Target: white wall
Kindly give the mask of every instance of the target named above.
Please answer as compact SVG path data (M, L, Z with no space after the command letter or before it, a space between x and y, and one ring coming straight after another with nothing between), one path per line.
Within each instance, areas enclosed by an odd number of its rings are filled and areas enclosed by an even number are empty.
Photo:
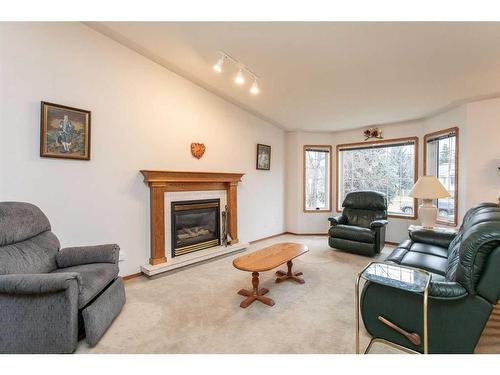
M49 218L63 246L117 242L127 257L121 265L121 275L137 272L149 257L149 189L143 182L139 169L238 172L246 173L238 191L239 240L248 241L284 232L284 170L285 136L283 131L257 118L79 23L45 23L13 24L1 23L0 28L0 195L0 200L28 201L39 205ZM92 110L92 161L39 158L40 100ZM259 171L255 169L256 142L272 145L272 171ZM206 143L207 151L201 160L192 158L189 144L194 141Z
M500 98L496 98L467 104L466 108L467 130L467 137L464 139L466 143L466 157L463 164L467 174L466 176L467 180L465 200L465 204L469 207L485 200L496 202L500 201L500 152Z

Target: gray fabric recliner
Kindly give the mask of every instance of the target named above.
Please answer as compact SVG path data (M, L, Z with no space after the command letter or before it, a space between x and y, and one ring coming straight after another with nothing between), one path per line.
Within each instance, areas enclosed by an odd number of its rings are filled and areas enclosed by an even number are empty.
M87 342L91 347L96 344L121 310L125 302L125 292L122 280L118 275L119 246L115 244L60 249L60 242L52 232L49 221L40 209L32 204L20 202L0 202L0 353L72 353L76 348L78 339L85 336Z

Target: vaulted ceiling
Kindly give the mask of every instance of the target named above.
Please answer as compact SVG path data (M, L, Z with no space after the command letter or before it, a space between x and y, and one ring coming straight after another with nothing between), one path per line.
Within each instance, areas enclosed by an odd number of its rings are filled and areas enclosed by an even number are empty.
M500 91L500 23L398 22L394 23L354 22L143 22L106 22L86 24L212 92L260 117L289 130L332 131L422 118L460 102L498 95ZM234 84L235 67L226 66L222 74L216 74L212 68L218 58L218 50L223 50L239 60L259 75L260 94L254 97L248 93L248 85L240 88Z

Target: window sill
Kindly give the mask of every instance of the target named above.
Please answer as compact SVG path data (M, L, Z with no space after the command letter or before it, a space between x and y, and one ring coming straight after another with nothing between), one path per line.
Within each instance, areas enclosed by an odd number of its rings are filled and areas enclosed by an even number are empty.
M305 210L304 208L303 213L331 213L332 211L331 209L321 210Z
M449 227L455 227L457 226L457 222L456 221L452 222L446 221L442 221L438 219L437 221L436 219L436 224L437 224Z

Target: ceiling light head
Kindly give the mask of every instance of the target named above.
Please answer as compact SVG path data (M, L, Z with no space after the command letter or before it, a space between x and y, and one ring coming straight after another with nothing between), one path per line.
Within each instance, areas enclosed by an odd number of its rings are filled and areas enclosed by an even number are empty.
M260 93L260 90L258 85L257 80L258 79L254 78L254 81L250 89L250 93L254 95L256 95Z
M224 63L225 57L226 56L222 55L221 56L217 62L213 67L213 68L217 73L221 73L222 71L222 67Z
M238 85L243 85L245 82L245 78L242 70L241 67L236 75L235 79L235 83Z

